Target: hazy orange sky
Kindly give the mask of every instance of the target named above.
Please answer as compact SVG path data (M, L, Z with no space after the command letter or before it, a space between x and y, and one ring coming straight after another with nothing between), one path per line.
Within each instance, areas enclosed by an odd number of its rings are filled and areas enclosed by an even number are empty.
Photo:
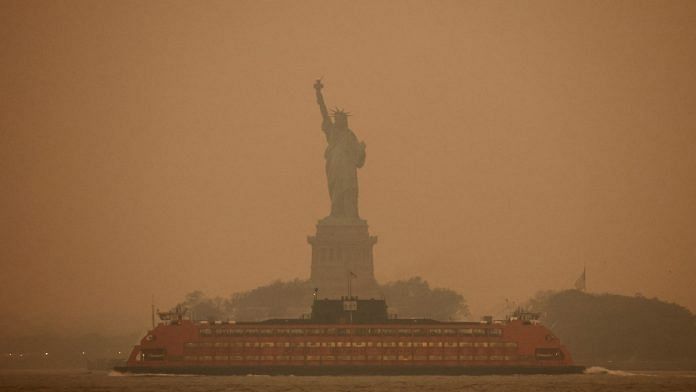
M278 279L308 278L311 252L305 238L329 209L323 158L324 141L312 83L324 75L326 103L352 111L351 128L367 145L367 163L359 172L361 214L379 240L375 248L376 277L382 282L419 275L435 286L452 288L464 294L475 316L498 311L506 298L522 302L539 290L570 288L586 264L589 291L652 296L696 308L696 1L416 1L190 2L118 1L0 1L0 261L0 336L36 330L120 332L147 327L151 294L164 309L195 289L224 296Z

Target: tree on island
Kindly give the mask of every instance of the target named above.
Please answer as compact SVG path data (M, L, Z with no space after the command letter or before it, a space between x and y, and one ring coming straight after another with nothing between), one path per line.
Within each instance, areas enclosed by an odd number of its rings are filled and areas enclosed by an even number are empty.
M391 312L403 318L429 318L437 320L462 320L469 315L468 307L462 295L452 290L443 288L431 288L427 282L418 276L410 279L386 283L380 286Z
M634 297L611 294L590 294L575 290L568 290L559 292L548 291L537 294L528 304L529 310L542 314L542 322L553 330L570 350L577 361L588 363L598 362L634 364L639 367L643 363L654 367L660 363L696 363L696 317L687 309L677 304L664 302L656 298L650 299L639 296Z
M222 319L256 321L271 318L296 318L310 312L313 295L313 288L308 280L295 279L291 281L278 281L247 291L234 293L228 298L217 297L209 298L200 291L195 291L186 295L185 300L179 304L187 309L197 319ZM407 280L392 282L379 286L392 313L396 313L401 317L413 317L430 318L438 320L449 320L462 319L469 315L468 307L462 295L452 290L443 288L431 288L427 282L418 276Z

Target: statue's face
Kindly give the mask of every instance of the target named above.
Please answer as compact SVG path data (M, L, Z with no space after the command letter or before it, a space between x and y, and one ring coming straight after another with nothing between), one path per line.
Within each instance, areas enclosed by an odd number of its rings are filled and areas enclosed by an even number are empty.
M337 115L334 122L336 127L342 129L347 129L348 127L348 121L347 116L343 115Z

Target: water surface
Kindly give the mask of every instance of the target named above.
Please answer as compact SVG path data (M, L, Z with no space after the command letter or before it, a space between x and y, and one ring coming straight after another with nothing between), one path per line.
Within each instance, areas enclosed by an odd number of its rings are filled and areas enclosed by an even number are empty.
M400 376L396 377L368 376L350 377L342 376L310 377L275 376L172 376L150 375L124 375L114 372L89 372L80 370L64 371L48 371L10 370L0 371L0 391L39 391L43 392L66 391L97 391L101 392L146 391L200 392L207 391L260 391L264 392L301 391L341 392L346 391L416 391L420 392L435 391L441 392L454 391L513 391L517 392L540 391L572 391L576 392L595 391L639 392L644 391L696 391L696 372L632 371L611 371L601 368L590 368L585 374L571 375L469 376Z

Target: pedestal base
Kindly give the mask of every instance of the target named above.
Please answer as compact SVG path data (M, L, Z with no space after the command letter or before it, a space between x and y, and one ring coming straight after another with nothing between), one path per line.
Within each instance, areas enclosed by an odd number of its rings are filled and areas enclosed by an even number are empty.
M367 222L363 220L340 220L328 217L319 221L316 236L307 237L312 249L311 280L313 285L319 289L318 298L339 298L351 294L363 299L377 298L381 296L377 283L374 277L373 256L372 247L377 241L377 237L369 235Z

